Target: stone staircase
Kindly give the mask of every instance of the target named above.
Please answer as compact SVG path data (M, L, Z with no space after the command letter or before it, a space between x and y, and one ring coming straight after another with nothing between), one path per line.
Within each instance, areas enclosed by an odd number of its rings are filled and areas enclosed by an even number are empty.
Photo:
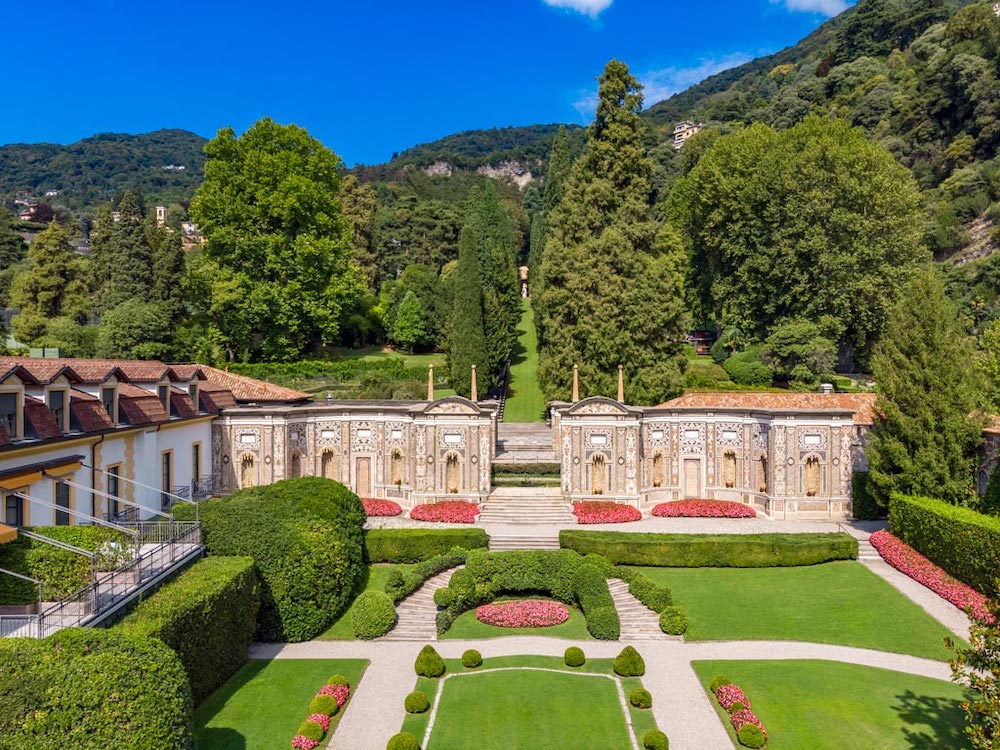
M541 423L499 423L498 428L497 453L494 459L494 464L507 465L517 465L545 463L556 463L557 459L554 445L553 432L548 425Z
M864 563L864 562L881 561L882 557L867 539L858 539L858 561Z
M643 604L629 592L627 583L619 579L608 579L608 586L621 620L621 631L620 640L624 641L637 640L666 640L681 641L680 637L667 635L659 628L659 616Z
M426 581L422 587L401 602L397 607L397 622L393 630L379 640L386 641L437 641L436 618L438 609L433 600L434 591L446 587L455 568L444 572Z
M487 525L491 524L510 525L575 525L576 521L570 503L566 502L559 487L503 487L495 487L482 507L478 523Z
M530 550L556 550L560 549L558 533L548 535L490 534L489 551Z

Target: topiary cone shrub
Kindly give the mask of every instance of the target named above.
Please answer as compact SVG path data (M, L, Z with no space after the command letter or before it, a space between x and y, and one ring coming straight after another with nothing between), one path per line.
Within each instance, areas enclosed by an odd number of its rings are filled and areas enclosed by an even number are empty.
M643 688L634 688L629 694L629 701L632 706L641 709L649 709L652 705L652 697L650 692Z
M414 691L407 695L404 702L404 706L407 713L412 714L419 714L424 713L429 710L430 704L428 696L422 691Z
M384 592L371 590L361 593L355 601L351 611L353 632L356 637L363 640L370 640L384 636L395 626L397 616L395 606L391 597Z
M417 739L413 734L406 732L402 732L392 736L387 744L386 750L421 750Z
M586 659L583 650L577 647L570 647L566 649L564 656L564 661L567 666L574 667L579 667L585 665Z
M464 652L462 656L462 663L465 668L471 669L480 667L483 661L480 652L474 649L471 649Z
M628 677L644 675L645 671L644 661L639 653L631 646L626 646L622 651L615 659L613 665L614 672L620 676Z
M668 606L660 614L659 622L661 630L666 634L678 636L683 635L687 631L689 624L686 614L682 608L677 606Z
M417 675L430 678L439 678L445 673L446 669L444 661L435 649L430 645L426 645L419 654L415 662L415 671Z
M648 730L643 737L643 748L646 750L669 750L669 742L667 737L661 730Z

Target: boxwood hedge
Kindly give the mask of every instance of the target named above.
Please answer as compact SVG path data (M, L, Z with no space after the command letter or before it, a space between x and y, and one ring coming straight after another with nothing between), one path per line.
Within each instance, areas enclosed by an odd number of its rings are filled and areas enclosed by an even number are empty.
M616 565L632 565L662 567L785 567L817 564L831 561L857 558L857 541L845 533L764 534L750 535L734 534L714 535L562 530L560 534L560 546L584 554L600 554Z
M227 497L203 502L199 505L204 543L210 555L253 557L260 579L260 606L256 638L263 641L304 641L319 635L348 607L363 578L363 536L364 510L359 498L339 483L317 477L306 477L239 491ZM193 506L178 506L174 513L179 518L194 518Z
M384 636L391 631L396 622L396 611L393 601L389 595L383 592L374 590L364 592L357 597L351 610L352 626L355 637L364 640L370 640Z
M419 563L413 569L403 573L398 570L391 571L387 579L384 590L392 599L394 603L398 603L421 587L429 579L447 570L465 564L468 553L466 549L455 548L450 551ZM437 593L448 589L439 589Z
M69 628L46 639L0 639L0 746L7 748L79 748L83 750L102 750L106 748L129 748L133 750L194 750L192 697L184 669L177 655L161 641L129 634L116 629L106 630Z
M985 515L935 499L896 494L890 498L889 517L892 533L959 580L988 596L1000 596L997 578L1000 569L1000 518Z
M179 656L189 679L194 702L199 703L238 671L248 658L249 647L255 633L259 603L259 589L253 559L248 557L210 557L195 564L143 602L116 627L131 634L157 638L172 648Z
M456 547L468 550L488 547L489 538L484 529L478 528L468 529L373 529L365 532L365 544L367 560L371 563L412 563L421 562L445 553Z

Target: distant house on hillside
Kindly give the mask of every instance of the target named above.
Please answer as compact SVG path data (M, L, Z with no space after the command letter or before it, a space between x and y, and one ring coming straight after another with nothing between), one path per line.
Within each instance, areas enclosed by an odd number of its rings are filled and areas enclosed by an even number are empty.
M675 125L674 130L674 148L679 150L689 138L702 130L704 124L697 124L691 121L683 121Z

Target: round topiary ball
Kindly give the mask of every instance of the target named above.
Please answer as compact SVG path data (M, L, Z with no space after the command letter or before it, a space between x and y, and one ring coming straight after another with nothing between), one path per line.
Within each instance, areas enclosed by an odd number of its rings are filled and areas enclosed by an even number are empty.
M614 672L620 676L640 676L644 675L645 669L644 661L639 653L631 646L627 646L615 659L613 666Z
M677 606L668 606L661 612L659 620L660 627L663 632L670 635L682 635L688 630L688 619L683 609Z
M430 703L428 697L423 691L414 691L407 695L404 702L404 706L407 713L414 714L419 714L424 713L430 709Z
M339 685L344 686L350 688L350 684L348 679L342 675L336 674L326 680L326 685Z
M394 628L396 620L396 608L391 598L383 591L370 590L364 592L357 597L351 609L352 625L355 637L364 640L370 640L384 636Z
M387 744L386 750L421 750L417 738L412 734L407 732L403 732L392 736Z
M710 690L714 695L721 686L732 684L730 679L724 676L717 675L712 678L710 685Z
M323 714L327 716L334 716L339 710L339 705L334 697L330 695L318 695L310 702L309 709L309 714Z
M435 590L433 597L434 602L438 607L445 608L449 607L455 602L456 594L453 589L446 587Z
M741 727L737 735L738 741L745 747L757 749L763 748L766 743L766 737L760 728L752 724L747 724Z
M564 657L564 661L567 666L574 667L579 667L584 665L586 661L586 658L583 650L577 647L571 647L566 649Z
M735 700L730 706L728 710L729 714L734 714L741 710L745 710L746 708L745 704L739 700Z
M428 645L422 649L415 662L415 671L417 675L430 678L437 678L442 676L446 672L446 667L443 660L435 649L432 646Z
M646 750L669 750L669 742L667 737L661 730L648 730L643 737L643 748Z
M617 640L620 636L620 618L615 606L594 607L586 616L587 628L591 635L598 640Z
M300 725L296 733L297 734L317 742L321 741L325 735L325 730L317 723L313 721L307 720Z
M632 706L642 709L647 709L651 708L652 702L652 697L650 692L643 688L634 688L629 694L629 701Z
M462 656L462 663L464 667L472 669L480 667L482 664L482 657L479 651L471 649L464 652Z

